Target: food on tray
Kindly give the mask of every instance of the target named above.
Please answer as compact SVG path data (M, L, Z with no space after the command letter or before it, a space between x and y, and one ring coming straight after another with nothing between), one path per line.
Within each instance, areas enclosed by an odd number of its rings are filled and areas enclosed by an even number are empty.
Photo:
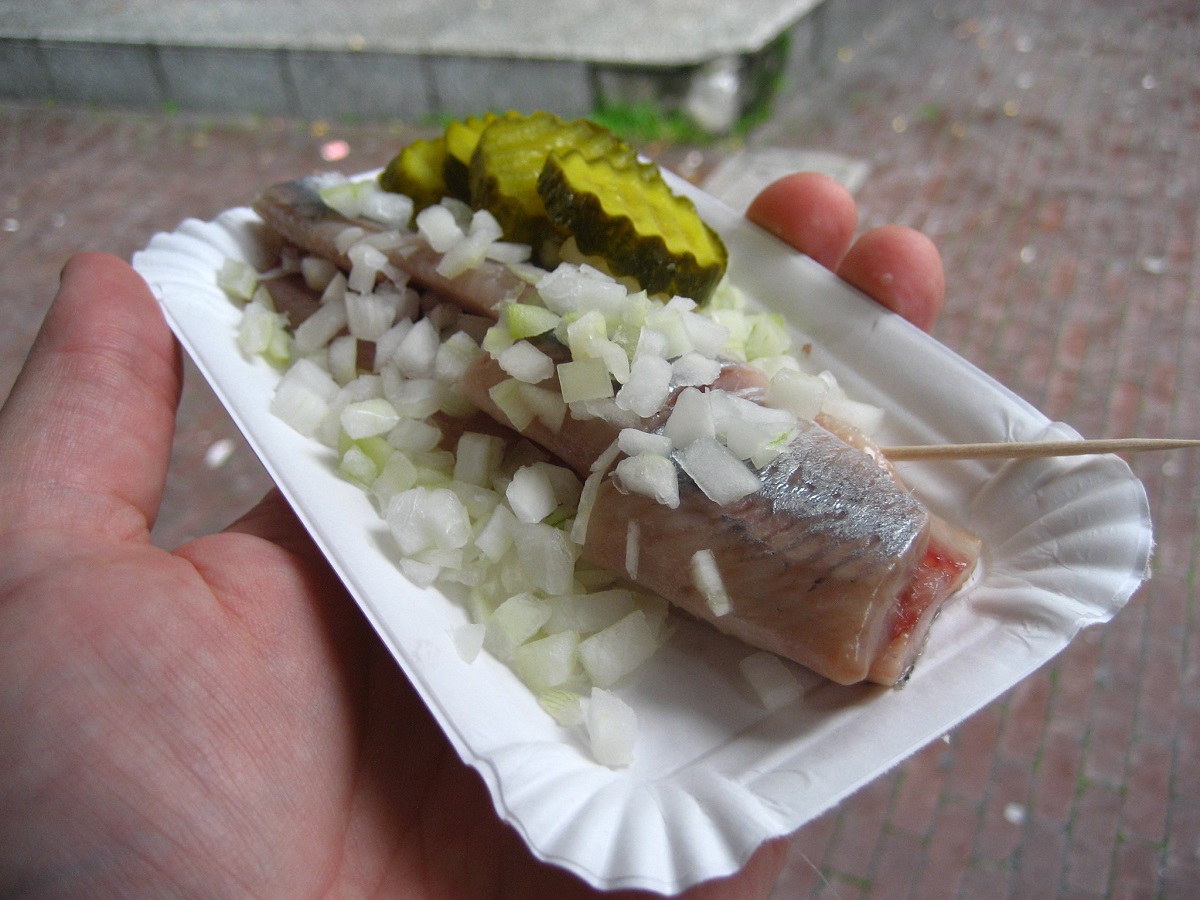
M301 261L249 295L242 346L274 360L291 359L275 402L284 418L338 450L342 471L370 488L402 552L401 568L418 582L464 585L476 625L460 646L483 644L511 665L561 721L581 721L580 680L604 690L650 655L669 630L659 596L723 631L849 685L863 680L893 685L907 677L937 611L972 572L979 542L935 516L911 495L866 435L881 412L845 397L829 373L804 373L776 316L751 310L724 275L725 248L688 203L670 192L657 170L596 125L513 113L458 122L427 147L402 151L377 182L312 179L275 186L254 207ZM309 308L284 320L285 295ZM388 190L411 182L416 199Z

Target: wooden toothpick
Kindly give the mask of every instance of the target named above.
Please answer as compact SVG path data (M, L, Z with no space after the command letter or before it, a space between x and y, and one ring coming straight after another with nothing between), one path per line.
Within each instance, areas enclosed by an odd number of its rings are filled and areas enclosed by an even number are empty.
M906 461L930 459L992 459L1127 453L1168 450L1200 446L1200 440L1182 439L1127 438L1122 439L1033 441L901 446L881 448L882 455L893 461Z

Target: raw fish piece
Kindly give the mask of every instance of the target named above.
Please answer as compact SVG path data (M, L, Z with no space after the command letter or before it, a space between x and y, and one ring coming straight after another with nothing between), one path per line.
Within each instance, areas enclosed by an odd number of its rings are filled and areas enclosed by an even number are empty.
M823 417L819 423L804 423L790 446L776 460L758 471L763 489L725 507L711 502L687 476L680 477L680 508L670 509L605 479L591 513L583 555L593 563L623 573L630 523L636 524L642 547L636 580L693 615L750 644L790 658L839 683L899 684L908 676L940 608L966 580L978 562L979 541L930 513L899 481L884 457L851 427ZM496 316L500 304L532 289L504 266L489 263L449 280L435 272L440 255L414 233L397 232L389 260L416 284L436 291L471 313ZM285 240L349 268L349 258L337 249L337 238L350 225L378 232L379 226L341 216L322 203L312 179L272 187L254 207ZM520 432L586 477L594 460L617 439L618 426L599 418L581 420L568 415L557 430L536 419ZM512 425L487 392L507 376L492 359L481 355L460 387L487 415L504 425ZM692 579L690 562L695 552L712 552L733 608L718 615ZM761 373L749 366L727 364L714 387L756 399L764 386ZM642 425L647 431L660 428L670 405ZM544 383L557 391L556 377Z

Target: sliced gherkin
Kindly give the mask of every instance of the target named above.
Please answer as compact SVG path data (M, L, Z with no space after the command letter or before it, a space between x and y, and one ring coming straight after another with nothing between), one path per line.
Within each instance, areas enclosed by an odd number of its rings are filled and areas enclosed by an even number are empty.
M437 203L447 194L447 186L443 175L446 157L446 143L443 136L430 139L415 141L404 148L391 160L378 179L380 187L384 190L409 196L413 201L417 211Z
M452 195L465 202L471 203L470 175L469 171L471 159L480 136L485 128L500 118L521 118L521 114L511 111L501 115L494 113L486 113L482 116L470 116L465 119L451 121L445 129L446 155L445 159L444 176L448 190Z
M613 275L634 277L648 293L686 296L701 302L712 293L726 270L728 255L722 240L701 218L690 199L674 194L653 164L589 157L572 150L550 153L540 176L537 190L553 223L573 234L582 254L603 257Z
M549 217L538 191L538 178L548 156L553 152L573 149L586 158L602 156L631 161L635 158L634 150L607 130L584 119L566 122L550 113L538 112L529 115L498 118L483 130L473 153L470 166L470 186L473 205L490 211L500 223L507 239L530 244L538 254L547 243L559 240L561 236Z

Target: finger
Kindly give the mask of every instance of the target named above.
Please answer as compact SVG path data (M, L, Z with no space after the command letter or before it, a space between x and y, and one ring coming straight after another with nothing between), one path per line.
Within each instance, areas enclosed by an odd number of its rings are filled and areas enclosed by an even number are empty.
M148 532L158 508L169 459L182 374L178 348L147 285L127 264L113 256L92 253L74 257L63 270L59 291L0 416L0 493L7 498L0 516L0 529L18 520L24 525L80 527L92 536L115 532L121 537Z
M829 269L835 269L849 246L857 225L857 207L852 195L839 182L825 175L809 172L788 175L769 185L752 201L745 214L748 219Z
M935 245L924 234L903 226L889 225L869 231L860 237L850 249L837 270L838 276L927 332L932 328L944 304L945 284L941 257Z
M277 545L303 558L320 557L320 552L289 504L278 489L272 489L253 508L226 528L227 532L241 533L258 537Z

